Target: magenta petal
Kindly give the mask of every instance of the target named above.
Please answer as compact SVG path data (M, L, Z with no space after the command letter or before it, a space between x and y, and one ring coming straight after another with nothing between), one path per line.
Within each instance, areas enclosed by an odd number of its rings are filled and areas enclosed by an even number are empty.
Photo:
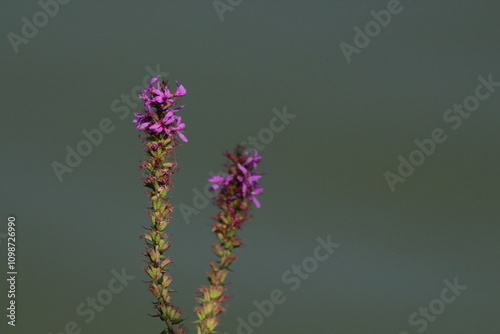
M264 189L262 188L258 188L252 191L253 196L254 195L257 195L263 193Z
M173 97L173 95L170 91L168 87L165 87L165 94L167 98Z
M177 132L179 136L184 142L188 142L188 139L182 134L184 133L178 132Z
M162 120L162 122L165 126L170 124L174 122L176 120L173 118L167 118L169 119L164 120L166 119Z
M184 86L183 85L179 85L179 84L176 80L177 89L176 93L174 95L178 97L183 96L187 94L187 92Z
M219 182L224 180L224 178L218 175L214 175L207 180L210 182Z
M238 165L239 169L243 171L245 173L247 173L248 172L246 168L242 166L239 162L237 165Z
M181 110L179 109L183 109L185 106L186 105L181 105L183 106L180 106L175 109L170 109L175 112Z
M185 124L183 123L181 123L175 126L175 130L180 130L185 128Z
M257 208L260 208L261 207L260 203L256 197L252 197L252 200L255 204Z
M151 85L157 81L158 81L158 80L160 77L160 75L157 76L152 78L150 82L150 86Z
M219 176L215 175L213 176L208 178L208 182L219 182L215 179L221 177Z
M251 182L254 182L258 180L263 176L261 175L253 175L247 178L247 180Z
M166 113L161 122L166 125L171 123L175 121L176 119L172 112L170 112L170 111Z

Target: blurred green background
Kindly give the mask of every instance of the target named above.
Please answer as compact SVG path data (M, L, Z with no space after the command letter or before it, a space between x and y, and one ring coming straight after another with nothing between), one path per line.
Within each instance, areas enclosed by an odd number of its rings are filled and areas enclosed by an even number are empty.
M160 333L163 323L146 315L153 311L143 272L143 241L138 238L149 219L144 211L147 201L137 167L144 154L130 113L140 111L141 105L122 101L154 68L185 85L189 94L182 100L189 141L177 150L180 171L176 175L171 202L200 211L186 219L177 209L171 230L175 302L183 308L194 334L194 291L205 282L210 244L216 240L209 229L215 208L193 201L197 189L202 191L209 173L219 171L223 162L222 152L251 136L261 137L265 192L261 197L262 207L241 233L246 243L229 277L231 298L220 333L429 333L499 333L499 190L498 163L500 87L454 131L443 119L445 111L474 93L481 75L500 82L499 5L497 1L402 1L387 26L373 31L368 45L352 55L349 64L339 45L343 42L353 45L356 31L375 19L371 13L387 9L391 1L219 1L221 17L211 1L147 1L69 1L44 23L41 4L33 1L1 3L2 105L2 153L0 233L6 233L8 216L17 217L17 323L14 329L2 313L1 333ZM400 155L407 159L417 147L413 140L429 138L435 128L443 128L448 138L402 183L397 183L392 192L383 173L397 173ZM81 163L59 181L52 167L54 161L65 163L67 145L73 149L107 117L113 128ZM289 272L295 264L310 263L319 237L342 245L304 279ZM468 286L451 304L439 304L444 280ZM275 112L285 110L296 117L270 140L268 128ZM257 306L278 288L286 299L268 315L257 315ZM109 301L108 282L122 269L134 278ZM22 27L35 18L40 25L36 35L13 48L11 32L22 37ZM6 313L6 242L3 234L1 239L2 269L1 301ZM98 296L108 298L90 322L87 301ZM410 324L409 317L432 304L438 314L427 319L418 314ZM297 289L282 279L284 274L301 283ZM64 330L73 321L76 330ZM241 328L241 319L251 324Z

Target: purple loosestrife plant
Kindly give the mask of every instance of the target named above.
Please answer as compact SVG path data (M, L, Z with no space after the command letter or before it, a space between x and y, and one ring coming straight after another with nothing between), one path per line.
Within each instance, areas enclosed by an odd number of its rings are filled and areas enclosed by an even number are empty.
M167 83L158 77L152 79L149 86L139 95L144 102L143 113L134 113L137 128L144 131L144 146L147 153L147 159L141 163L140 168L146 170L143 182L151 201L151 206L148 210L152 223L141 236L146 240L146 255L147 263L145 270L150 277L149 288L157 300L153 303L157 312L154 316L159 317L168 326L160 334L187 334L187 329L181 323L182 311L171 303L173 289L169 288L173 280L168 271L173 260L162 255L170 247L165 230L170 222L173 206L169 204L167 196L172 186L171 178L177 168L174 152L180 141L188 141L183 133L185 125L178 113L184 106L177 106L177 98L186 95L187 90L176 81L177 88L175 93L170 92ZM209 285L198 289L200 297L196 299L200 305L194 309L198 317L198 334L218 333L214 330L220 323L219 314L226 309L222 302L231 296L225 295L226 287L225 279L237 255L234 250L244 244L236 233L250 217L249 211L252 203L259 209L260 204L256 197L264 191L258 182L262 175L254 172L262 158L254 148L252 156L239 144L234 153L224 153L229 160L226 164L227 174L223 176L215 175L208 180L213 183L211 190L216 191L215 202L221 210L214 218L215 222L212 230L216 235L220 244L211 245L219 260L209 263L210 269L208 276Z
M176 107L177 102L176 98L186 95L186 89L177 83L177 88L175 93L170 92L165 81L159 80L159 76L152 79L148 87L140 94L145 106L142 113L133 113L137 117L133 122L137 124L137 128L144 131L144 146L147 153L147 160L143 161L139 168L147 170L143 180L144 185L148 190L151 206L148 211L152 224L141 237L146 240L146 253L147 263L145 270L151 279L149 283L149 289L157 300L153 303L157 312L156 316L165 322L167 328L163 330L161 334L182 334L187 333L187 329L182 325L175 328L181 321L181 310L171 303L171 297L173 291L170 287L172 279L168 272L172 259L162 255L170 246L165 229L169 225L173 208L169 203L167 195L172 185L171 178L177 167L173 152L178 145L178 138L187 143L187 139L183 133L185 125L177 114L184 106Z
M235 234L250 217L249 212L252 202L258 209L261 205L255 196L262 193L263 189L258 182L262 175L254 171L262 159L258 154L257 150L253 149L253 156L249 155L242 146L238 145L233 155L227 151L225 155L230 161L225 165L228 174L224 176L215 175L208 179L214 183L210 189L219 191L214 197L216 203L220 210L214 218L215 222L212 230L217 236L219 244L213 244L212 249L218 258L217 263L210 262L208 276L209 285L201 287L198 291L201 296L196 299L200 305L194 309L198 317L198 334L218 333L214 330L220 323L219 314L225 310L223 302L231 297L224 294L226 289L225 279L230 270L230 265L235 261L237 254L233 250L244 245L241 239Z

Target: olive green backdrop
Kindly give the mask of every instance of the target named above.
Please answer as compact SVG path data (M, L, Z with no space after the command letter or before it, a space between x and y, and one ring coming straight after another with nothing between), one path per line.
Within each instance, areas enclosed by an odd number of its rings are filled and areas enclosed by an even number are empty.
M134 94L156 72L184 84L189 93L183 100L187 142L177 152L180 167L171 196L177 208L171 230L175 302L184 309L191 332L195 333L193 309L195 290L203 284L214 236L210 233L210 218L216 211L203 192L208 175L221 169L223 151L243 141L253 141L262 148L265 193L260 197L262 205L241 233L246 243L229 277L231 298L220 333L356 333L397 334L495 333L500 331L499 308L499 156L500 86L480 86L479 76L500 83L499 11L498 1L262 1L70 1L65 4L40 1L2 2L1 11L1 194L0 220L2 333L161 333L161 321L146 316L153 311L143 272L143 241L138 238L149 219L144 212L147 202L137 167L144 154L130 113L141 111ZM6 238L8 216L17 218L17 267L16 326L7 326ZM57 176L53 164L62 167L72 149L87 156L70 158L72 169ZM332 254L319 247L318 238L337 244ZM447 111L465 102L471 111ZM429 142L434 130L441 131L440 142ZM415 141L424 143L428 154L420 153Z

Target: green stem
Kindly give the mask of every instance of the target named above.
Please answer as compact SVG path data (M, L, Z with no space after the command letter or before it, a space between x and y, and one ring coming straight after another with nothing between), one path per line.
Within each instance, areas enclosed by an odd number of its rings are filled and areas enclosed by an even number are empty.
M170 222L170 212L174 209L168 202L167 196L171 186L170 176L175 172L175 163L171 162L171 153L174 148L175 144L168 136L161 134L149 136L145 143L148 154L148 160L144 162L142 166L146 167L147 173L143 180L145 187L152 190L149 191L151 206L149 210L152 224L142 236L146 241L146 256L147 260L146 271L150 277L149 288L157 300L154 304L160 318L166 323L169 334L177 334L174 325L181 322L180 316L182 313L178 307L174 306L171 302L171 290L169 286L172 281L169 271L168 265L173 262L170 258L166 258L163 254L171 246L167 241L168 236L164 231Z

